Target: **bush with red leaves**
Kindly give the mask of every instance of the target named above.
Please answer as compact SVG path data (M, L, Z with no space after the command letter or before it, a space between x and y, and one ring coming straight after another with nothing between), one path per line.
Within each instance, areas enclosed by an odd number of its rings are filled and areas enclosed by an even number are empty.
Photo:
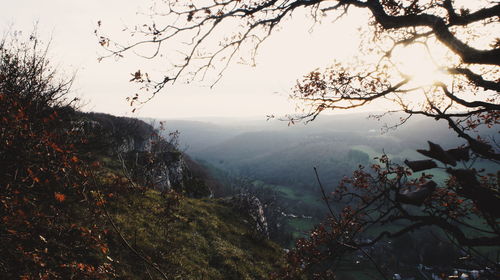
M108 278L112 273L112 268L106 262L107 245L102 241L102 232L93 220L100 213L94 197L86 195L91 188L88 172L73 146L82 140L71 127L71 119L74 114L73 104L66 99L72 81L57 81L55 72L48 61L46 49L41 51L39 42L33 34L29 39L24 42L15 37L0 42L0 220L0 275L6 279L93 279Z

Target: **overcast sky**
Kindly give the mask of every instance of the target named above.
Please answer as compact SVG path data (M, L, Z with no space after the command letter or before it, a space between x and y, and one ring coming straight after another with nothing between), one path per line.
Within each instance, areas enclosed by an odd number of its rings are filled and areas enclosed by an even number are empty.
M131 73L147 65L145 61L130 55L119 61L111 59L98 63L97 58L102 51L93 32L99 19L110 30L115 30L117 39L123 35L121 29L126 25L131 25L141 18L135 14L148 8L150 1L114 0L93 0L79 1L57 0L22 0L8 1L4 0L0 12L0 28L4 31L10 29L29 32L38 21L39 37L44 41L51 41L50 55L62 74L68 75L77 70L77 79L73 91L88 104L83 109L121 115L166 118L199 118L205 116L244 117L264 117L269 114L281 115L293 112L294 107L287 97L298 78L315 68L328 65L334 58L348 58L356 53L358 33L356 29L359 24L366 24L365 20L352 16L337 24L326 22L315 26L313 32L309 32L312 22L298 13L262 45L257 61L257 67L235 64L227 71L221 82L212 89L196 84L178 85L166 92L159 95L135 114L131 114L131 109L125 99L133 94L135 89L128 81ZM153 67L160 71L162 62L156 61Z

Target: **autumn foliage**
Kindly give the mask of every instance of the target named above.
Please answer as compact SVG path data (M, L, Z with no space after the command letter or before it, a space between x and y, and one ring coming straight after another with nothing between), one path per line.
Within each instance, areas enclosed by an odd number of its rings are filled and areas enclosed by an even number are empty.
M71 128L71 119L74 113L71 102L66 99L71 81L57 81L55 73L46 58L46 51L40 49L38 40L33 36L28 40L22 43L15 38L0 42L0 236L0 274L3 279L98 279L111 274L110 267L104 262L107 249L106 245L102 240L103 233L97 225L90 226L92 219L100 212L92 197L87 195L92 188L88 171L74 147L85 139Z
M359 260L387 279L398 265L391 262L390 253L394 254L405 250L385 243L386 251L376 250L378 244L389 239L393 241L411 234L421 234L427 230L433 230L432 239L424 242L437 240L439 244L448 244L452 246L444 257L446 262L462 267L476 268L491 267L483 273L482 279L496 279L498 266L491 256L484 255L473 248L500 246L500 233L498 227L498 206L498 179L496 174L490 174L480 170L455 168L456 162L448 162L446 170L451 176L440 184L436 183L433 173L417 173L417 171L439 168L433 160L405 161L409 168L393 162L384 154L377 164L373 164L368 168L361 166L349 177L344 178L334 192L324 198L330 212L327 218L310 232L307 238L298 239L294 249L287 254L288 263L286 269L275 275L276 279L331 279L336 271L343 266L345 261ZM440 161L468 161L470 152L455 153L458 149L442 150L440 146L430 142L430 150L418 150ZM436 149L440 149L446 158L438 156L434 153ZM432 253L438 255L440 248L433 248ZM465 256L461 258L456 257L458 250ZM425 259L421 259L427 265L433 265ZM467 155L466 159L457 155ZM402 252L407 255L415 252Z

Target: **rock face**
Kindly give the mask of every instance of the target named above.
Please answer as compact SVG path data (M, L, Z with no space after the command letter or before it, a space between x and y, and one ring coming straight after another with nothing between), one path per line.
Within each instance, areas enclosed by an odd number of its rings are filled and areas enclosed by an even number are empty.
M117 117L105 114L95 113L87 113L76 123L75 127L84 133L86 138L89 138L93 149L113 157L119 157L122 161L126 173L142 184L161 191L173 189L189 196L208 196L212 193L203 182L195 179L189 170L182 154L176 147L167 141L150 125L141 120L123 117Z
M153 135L145 139L139 139L131 137L124 139L124 144L120 147L118 153L125 155L127 165L130 166L131 171L136 179L140 179L141 182L152 188L162 191L173 189L181 192L184 188L187 171L188 172L186 164L181 153L172 145L159 136Z
M264 214L264 208L260 200L256 196L249 194L244 193L236 196L229 199L229 203L234 207L240 211L246 212L250 217L251 221L254 225L255 230L267 238L269 238L269 232L268 227L267 220Z
M185 163L181 154L175 150L169 151L156 152L147 151L134 150L123 153L122 152L125 165L127 166L130 174L133 178L145 185L158 190L163 191L174 189L178 191L184 189L185 173L187 172Z

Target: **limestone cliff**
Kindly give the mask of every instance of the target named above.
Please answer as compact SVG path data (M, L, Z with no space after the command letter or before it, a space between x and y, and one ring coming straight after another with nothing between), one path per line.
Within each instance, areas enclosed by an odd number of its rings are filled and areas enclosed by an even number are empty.
M118 158L121 162L123 171L134 180L153 189L163 192L172 189L190 196L199 197L210 196L212 192L208 186L196 178L190 170L183 154L171 143L159 135L158 131L151 125L137 119L124 117L117 117L105 114L95 113L85 113L75 126L84 132L94 149L99 151L104 155ZM191 165L196 164L190 161Z

